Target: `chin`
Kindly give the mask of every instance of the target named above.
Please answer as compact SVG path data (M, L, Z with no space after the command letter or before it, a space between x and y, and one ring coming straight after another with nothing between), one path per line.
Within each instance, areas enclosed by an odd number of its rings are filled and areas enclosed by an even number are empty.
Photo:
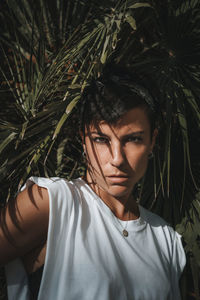
M105 190L108 194L112 196L112 197L119 198L126 196L127 196L128 198L131 193L133 189L134 188L129 188L125 186L121 186L115 185L110 187L106 190Z

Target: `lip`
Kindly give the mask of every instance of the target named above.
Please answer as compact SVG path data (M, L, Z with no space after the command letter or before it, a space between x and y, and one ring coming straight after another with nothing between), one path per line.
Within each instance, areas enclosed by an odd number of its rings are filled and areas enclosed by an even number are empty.
M113 183L121 183L125 182L130 178L126 175L109 175L111 176L107 176L108 180Z

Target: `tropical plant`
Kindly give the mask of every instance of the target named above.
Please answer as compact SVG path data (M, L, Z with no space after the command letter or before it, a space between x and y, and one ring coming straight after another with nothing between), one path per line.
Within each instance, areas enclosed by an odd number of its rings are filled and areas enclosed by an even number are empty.
M77 104L81 105L81 94L90 79L99 76L107 62L128 66L132 71L150 76L157 87L157 101L160 110L159 139L154 158L150 164L146 176L140 184L139 196L142 204L165 218L183 235L188 261L183 287L183 299L189 299L189 293L194 293L193 299L200 297L200 247L199 243L200 235L199 158L199 146L200 112L199 108L200 76L200 23L200 8L197 0L176 1L168 0L163 1L155 0L138 1L132 0L88 1L56 0L52 1L36 0L9 0L1 3L1 74L2 78L1 89L0 134L0 177L2 206L7 200L10 204L15 194L30 175L74 177L84 172L84 165L81 159L81 144L78 137L78 123ZM188 279L192 273L192 279Z

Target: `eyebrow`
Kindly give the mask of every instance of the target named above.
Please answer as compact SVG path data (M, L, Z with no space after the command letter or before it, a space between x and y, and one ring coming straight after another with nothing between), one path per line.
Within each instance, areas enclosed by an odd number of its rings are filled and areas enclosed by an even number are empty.
M135 131L137 132L132 132L121 137L123 138L127 138L132 136L143 135L144 135L145 132L143 131ZM103 137L108 137L107 135L99 131L94 131L90 132L90 135L95 134L96 134Z
M139 135L144 135L145 132L143 131L136 131L138 132L133 132L123 136L123 138L126 138Z
M91 135L92 134L97 134L101 136L106 136L108 135L101 133L103 132L97 131L93 131L88 133Z

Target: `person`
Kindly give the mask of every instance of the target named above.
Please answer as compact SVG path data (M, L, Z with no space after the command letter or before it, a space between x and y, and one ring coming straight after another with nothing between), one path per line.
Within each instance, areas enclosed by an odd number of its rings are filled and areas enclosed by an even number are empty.
M84 91L80 107L80 131L87 168L85 177L68 181L63 178L45 178L31 177L16 198L15 222L8 208L4 216L6 230L10 238L5 235L5 229L0 228L0 263L5 265L7 279L9 299L24 300L30 299L49 300L79 300L176 300L180 299L179 279L185 265L185 256L181 241L181 236L170 227L163 219L142 207L136 200L134 191L138 182L144 175L155 144L157 134L156 123L156 106L154 98L147 89L141 79L134 79L128 72L123 73L114 68L109 71L105 71L99 79L91 81L90 85ZM35 295L31 290L30 279L43 267L40 287Z

